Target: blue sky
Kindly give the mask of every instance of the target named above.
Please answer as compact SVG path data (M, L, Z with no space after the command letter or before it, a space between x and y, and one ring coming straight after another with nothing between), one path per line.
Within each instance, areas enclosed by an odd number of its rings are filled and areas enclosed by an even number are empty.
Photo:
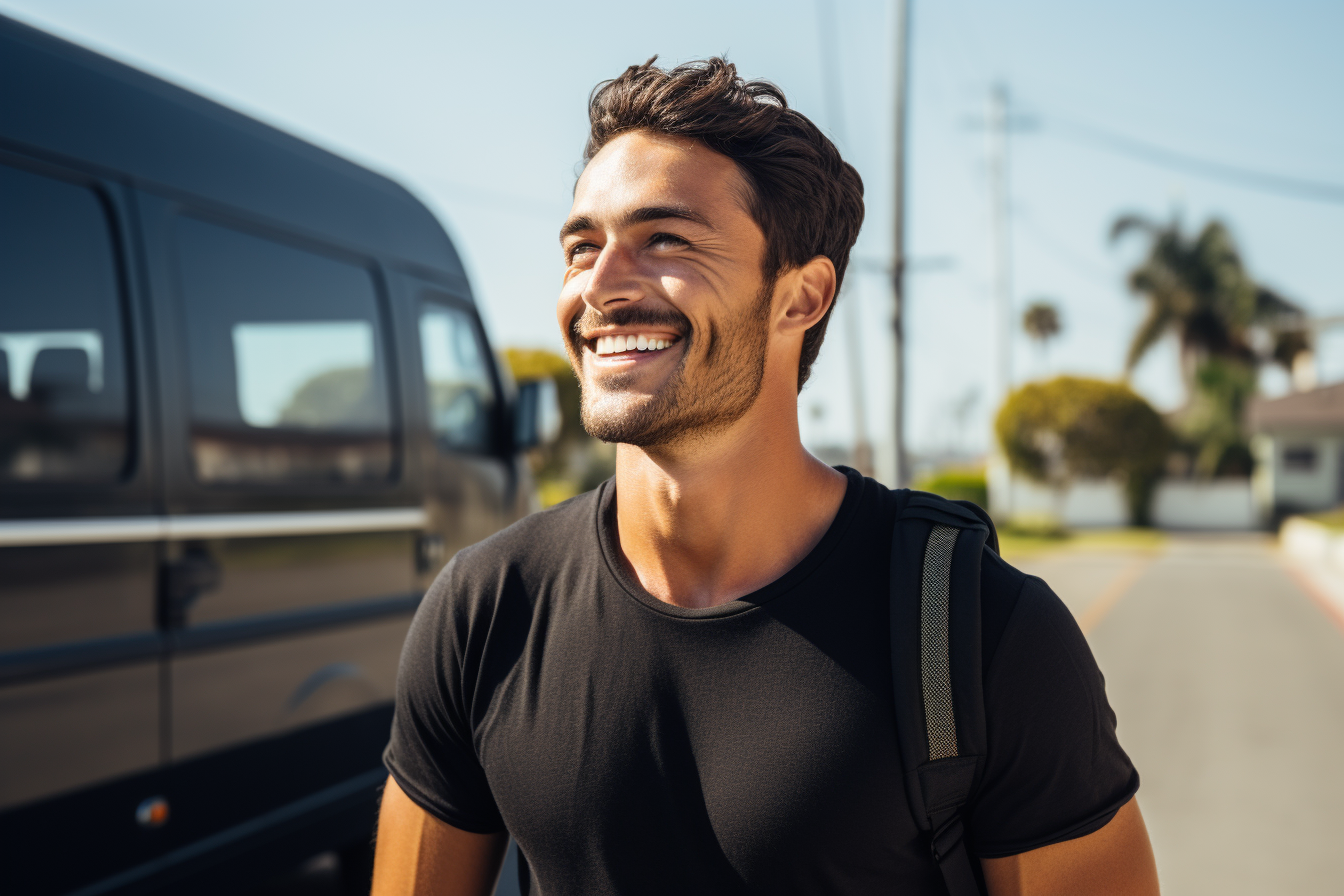
M1079 126L1098 127L1215 162L1344 185L1344 4L1323 2L1127 2L914 0L908 222L911 257L951 259L951 266L914 273L909 282L909 432L915 449L982 448L986 443L993 383L990 217L985 134L974 127L995 80L1008 84L1016 109L1037 123L1011 140L1013 294L1018 307L1041 295L1059 303L1066 329L1045 359L1021 336L1014 347L1018 380L1051 371L1116 376L1141 309L1121 280L1139 245L1110 246L1105 233L1117 213L1135 211L1163 219L1178 209L1191 227L1217 214L1232 226L1254 275L1319 314L1344 314L1344 206L1284 197L1166 169L1079 140ZM458 243L497 344L560 347L552 312L562 266L555 235L565 214L586 129L585 100L593 84L657 53L668 63L724 52L748 75L778 82L794 105L829 130L866 180L868 218L855 253L878 266L890 256L892 10L885 0L794 0L586 6L545 3L314 2L241 0L211 5L154 0L0 0L1 11L189 87L398 178L431 205ZM883 277L855 269L836 321L801 404L804 436L811 444L848 443L854 430L846 367L856 348L865 371L868 426L880 448L890 425L889 295ZM1174 348L1167 344L1139 368L1135 384L1161 408L1180 401ZM834 12L842 108L826 107L817 3ZM1344 380L1344 330L1325 338L1320 351L1323 379ZM1266 377L1267 389L1284 389L1282 378ZM971 408L958 424L955 406Z

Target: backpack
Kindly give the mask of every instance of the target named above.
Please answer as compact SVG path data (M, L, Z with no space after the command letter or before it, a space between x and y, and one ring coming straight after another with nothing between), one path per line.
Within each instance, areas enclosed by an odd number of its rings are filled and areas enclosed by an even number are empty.
M985 892L982 872L965 847L963 809L983 774L986 740L981 647L980 574L983 549L999 552L997 534L988 514L970 501L953 501L922 492L900 490L891 551L890 593L891 657L897 734L906 793L916 822L928 836L931 855L940 870L949 896L980 896Z

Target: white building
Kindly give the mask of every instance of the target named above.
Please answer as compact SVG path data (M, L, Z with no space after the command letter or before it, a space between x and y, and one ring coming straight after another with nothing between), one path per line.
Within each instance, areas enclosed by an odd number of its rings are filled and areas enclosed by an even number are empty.
M1344 382L1270 399L1255 399L1249 407L1249 424L1253 434L1252 449L1257 461L1253 478L1253 490L1257 506L1266 517L1276 519L1293 512L1324 510L1344 504Z

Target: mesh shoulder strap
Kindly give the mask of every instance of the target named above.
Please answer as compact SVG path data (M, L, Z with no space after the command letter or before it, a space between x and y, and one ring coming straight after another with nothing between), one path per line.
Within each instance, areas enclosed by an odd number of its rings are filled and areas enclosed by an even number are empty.
M963 809L978 781L985 744L979 614L980 555L992 530L975 512L933 496L910 492L900 494L891 557L891 622L892 668L897 722L907 793L915 819L927 833L932 858L940 869L949 896L981 896L981 879L965 845Z

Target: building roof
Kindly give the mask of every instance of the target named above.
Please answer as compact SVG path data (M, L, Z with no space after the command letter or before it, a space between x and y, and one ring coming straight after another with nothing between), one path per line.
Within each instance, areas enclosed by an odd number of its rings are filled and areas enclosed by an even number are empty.
M137 187L162 194L187 194L267 218L332 241L462 277L460 260L440 224L424 205L394 181L290 135L160 79L0 15L0 146L99 166L116 178L128 178Z
M1248 408L1248 420L1252 430L1257 432L1304 428L1315 429L1344 430L1344 383L1338 383L1306 391L1294 393L1275 399L1253 399Z

